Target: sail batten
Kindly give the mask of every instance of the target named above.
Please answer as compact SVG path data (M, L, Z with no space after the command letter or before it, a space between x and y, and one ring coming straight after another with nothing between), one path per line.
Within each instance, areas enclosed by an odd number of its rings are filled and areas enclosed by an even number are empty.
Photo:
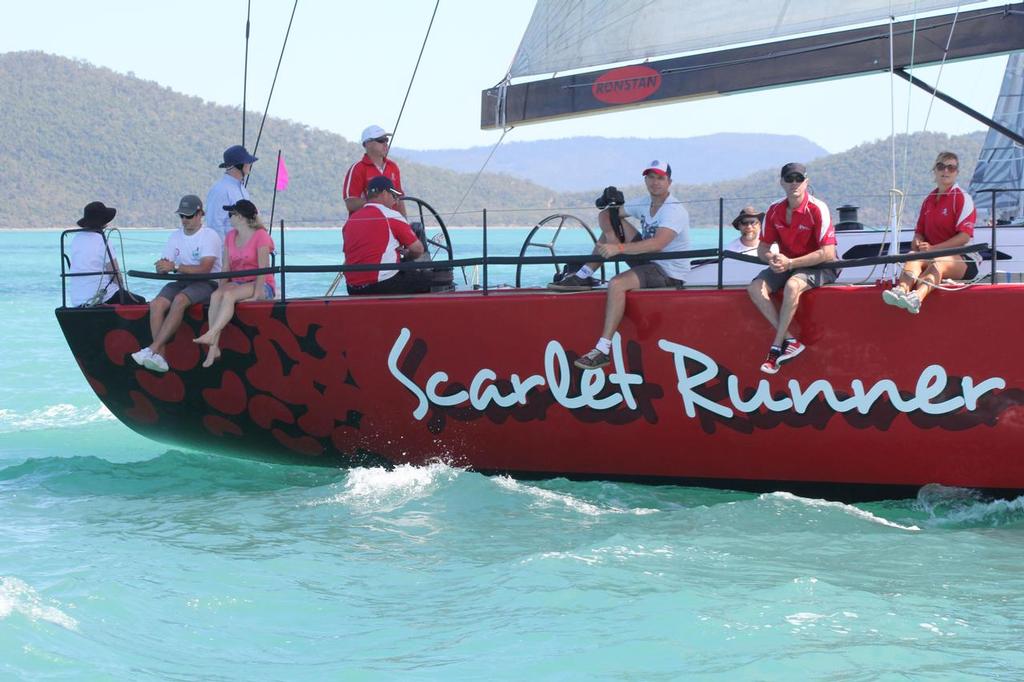
M522 77L660 57L665 55L708 50L758 41L775 40L806 33L827 31L854 25L888 20L890 16L901 16L975 4L980 1L932 0L816 0L812 2L793 2L787 0L568 0L539 0L512 64L511 76Z

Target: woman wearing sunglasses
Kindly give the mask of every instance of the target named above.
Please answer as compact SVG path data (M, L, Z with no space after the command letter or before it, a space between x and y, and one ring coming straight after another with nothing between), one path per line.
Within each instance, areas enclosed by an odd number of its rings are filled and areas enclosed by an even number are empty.
M956 184L960 161L955 153L944 151L938 155L933 171L937 187L925 199L922 205L911 245L911 252L917 253L966 246L973 237L976 214L973 199ZM931 259L912 260L904 264L901 276L896 286L882 293L884 303L903 308L913 314L918 314L924 300L944 278L961 279L967 272L967 262L963 255L949 255Z

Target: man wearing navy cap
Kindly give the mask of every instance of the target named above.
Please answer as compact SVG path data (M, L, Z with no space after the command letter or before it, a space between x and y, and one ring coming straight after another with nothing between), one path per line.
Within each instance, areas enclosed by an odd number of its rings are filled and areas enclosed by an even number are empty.
M361 143L365 151L362 158L350 167L345 176L343 184L343 196L349 216L361 208L367 201L366 194L367 184L372 178L382 176L389 178L395 189L404 194L399 167L388 155L391 134L378 125L370 125L361 132ZM394 209L406 216L404 202L398 201Z
M223 241L231 228L228 214L220 207L233 204L242 199L250 200L250 195L244 183L245 178L249 175L252 163L258 160L241 145L234 145L224 150L223 161L218 167L225 169L224 174L213 186L208 193L205 204L209 211L206 215L206 226L215 230Z
M365 189L366 203L350 215L343 228L343 247L346 265L367 264L392 264L404 259L409 260L417 258L425 252L424 245L414 233L406 220L395 208L401 194L388 177L378 176L369 180ZM348 293L353 295L408 294L429 292L431 276L427 270L382 270L378 271L355 271L345 273Z

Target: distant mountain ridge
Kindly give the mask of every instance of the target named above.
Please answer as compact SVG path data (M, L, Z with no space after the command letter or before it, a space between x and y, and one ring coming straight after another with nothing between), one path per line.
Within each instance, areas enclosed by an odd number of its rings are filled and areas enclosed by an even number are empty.
M809 161L829 154L824 148L800 136L766 134L721 133L712 135L684 138L610 138L585 136L552 140L521 142L504 142L486 167L489 172L502 173L561 191L578 191L611 185L634 184L641 169L653 159L666 160L672 164L674 181L691 184L739 178L760 170L778 167L791 160ZM417 150L395 147L393 154L423 163L466 173L478 171L491 151L491 147L474 147L466 149Z

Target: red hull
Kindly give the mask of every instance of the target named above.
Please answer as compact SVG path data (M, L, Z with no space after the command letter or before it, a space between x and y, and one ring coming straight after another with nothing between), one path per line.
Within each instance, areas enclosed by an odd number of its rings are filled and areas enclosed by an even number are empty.
M378 299L299 300L243 306L223 337L224 358L214 369L203 370L191 338L200 330L199 309L195 307L167 352L172 371L162 377L135 366L127 355L150 340L144 307L56 311L72 350L100 398L128 426L157 440L257 457L329 464L423 462L436 457L485 472L697 483L749 489L833 489L838 497L873 497L872 487L907 490L931 483L1007 491L1024 490L1024 365L1012 349L1024 335L1024 286L998 285L932 295L919 316L883 304L877 288L831 287L804 295L795 325L808 350L771 378L759 372L771 331L741 290L631 292L620 333L624 367L603 374L556 370L590 348L600 328L605 298L601 292L568 295L518 291Z

